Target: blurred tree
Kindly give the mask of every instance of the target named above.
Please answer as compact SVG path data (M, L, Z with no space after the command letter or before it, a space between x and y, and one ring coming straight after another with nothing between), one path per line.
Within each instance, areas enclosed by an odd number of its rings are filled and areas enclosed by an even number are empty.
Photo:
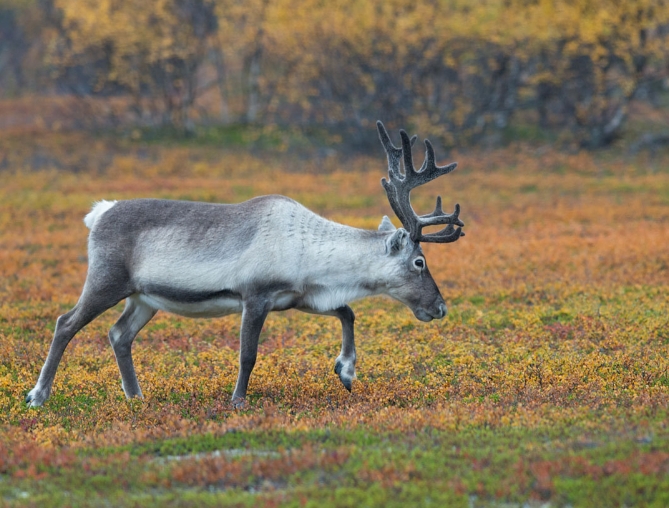
M61 10L66 37L55 50L53 57L62 69L85 68L94 71L91 93L102 93L120 86L132 94L137 112L141 115L147 114L146 102L158 98L162 103L163 121L183 132L193 129L189 113L199 93L198 71L206 56L208 39L217 30L217 21L212 4L204 0L55 0Z
M531 66L529 82L534 89L540 125L571 129L577 135L582 146L595 147L607 145L618 136L625 120L630 102L640 90L649 90L649 86L667 76L667 37L669 33L669 4L661 0L575 0L567 1L545 0L517 0L509 2L510 8L527 16L527 41L531 46L527 56Z
M413 125L438 137L448 144L454 144L456 136L477 139L490 127L502 127L507 124L517 104L517 92L521 68L519 59L514 56L514 38L503 36L499 29L501 2L490 2L485 10L468 2L413 2L405 0L343 0L333 4L310 0L278 0L268 9L266 35L266 60L275 64L266 66L266 113L275 122L301 121L307 123L327 124L346 130L353 139L368 135L374 120L380 115L396 124Z
M13 96L30 91L34 91L44 79L44 69L42 63L44 48L41 36L48 26L49 0L0 0L0 92Z
M667 37L669 30L669 4L659 0L631 0L623 3L612 0L499 0L412 2L407 0L342 0L333 5L313 0L280 0L271 4L266 31L266 59L285 72L274 75L267 69L271 86L266 100L272 121L333 124L359 135L380 114L391 116L397 123L436 133L448 145L460 138L477 140L488 131L505 127L518 109L535 108L540 125L566 130L583 146L596 147L613 142L624 124L629 103L646 84L666 77Z
M0 75L4 82L4 86L17 92L25 86L25 81L21 61L28 48L28 43L23 30L17 19L20 15L20 10L13 5L4 2L0 4Z
M58 71L56 83L83 96L130 92L137 113L147 122L156 117L183 132L193 129L193 108L204 92L215 87L220 95L218 121L255 123L270 126L326 126L355 142L367 142L374 120L381 117L391 126L401 125L428 132L448 146L466 140L477 141L507 126L522 109L522 121L561 131L569 139L589 148L610 144L622 130L631 100L649 96L668 75L669 3L662 0L367 0L145 0L0 0L0 67L7 70L0 78L0 87L21 89L26 81L26 62L36 39L48 40L49 56L46 69ZM200 107L200 119L211 120L211 93Z
M216 0L215 11L218 16L220 27L218 33L215 60L220 81L225 81L221 74L226 72L223 62L228 62L234 69L236 62L237 74L234 78L236 82L232 87L219 86L222 102L227 105L228 95L236 96L242 105L237 120L249 123L254 123L260 120L260 95L261 65L267 43L264 36L267 28L267 8L270 0ZM225 115L230 116L226 106ZM227 73L230 78L233 74Z

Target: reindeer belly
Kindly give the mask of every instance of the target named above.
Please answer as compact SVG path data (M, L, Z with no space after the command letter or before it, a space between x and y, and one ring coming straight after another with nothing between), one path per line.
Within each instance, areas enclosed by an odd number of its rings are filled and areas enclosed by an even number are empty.
M241 313L243 309L243 301L241 295L228 290L199 294L171 289L170 290L152 288L148 291L144 290L139 295L140 300L152 308L188 317L219 317L236 313ZM282 311L300 306L302 299L300 294L290 290L280 291L265 295L271 303L271 311Z
M139 296L140 300L148 305L152 308L188 317L219 317L231 314L242 312L242 301L241 296L230 292L230 294L213 294L208 298L203 298L197 301L190 300L187 298L179 298L174 295L161 295L148 293L148 294L141 293Z

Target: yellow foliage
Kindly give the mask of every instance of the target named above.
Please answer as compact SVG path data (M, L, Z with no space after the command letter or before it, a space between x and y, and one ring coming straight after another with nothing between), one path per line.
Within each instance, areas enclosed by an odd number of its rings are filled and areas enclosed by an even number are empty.
M491 124L504 126L515 109L521 106L523 94L534 97L544 117L551 108L550 99L561 100L561 121L570 128L576 123L593 145L605 143L619 127L619 119L639 86L664 74L669 4L655 0L614 1L610 0L502 0L417 2L406 0L345 0L333 3L316 0L213 0L201 3L199 17L189 14L177 0L56 0L62 12L66 41L54 38L51 55L61 67L83 65L97 73L99 90L110 82L130 89L140 110L148 90L183 125L199 94L217 84L228 120L238 118L270 125L296 124L367 127L380 111L438 135L448 144L454 145L458 137L480 136ZM262 116L249 112L262 109Z

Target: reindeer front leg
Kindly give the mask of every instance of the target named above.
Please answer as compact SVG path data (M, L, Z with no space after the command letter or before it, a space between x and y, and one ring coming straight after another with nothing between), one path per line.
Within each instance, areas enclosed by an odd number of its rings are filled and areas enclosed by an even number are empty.
M342 345L341 352L336 360L335 367L335 373L339 375L341 381L347 390L350 392L352 388L352 381L355 376L356 353L354 337L354 324L355 316L351 308L347 305L334 310L334 314L340 319L342 326Z
M242 321L240 336L240 368L235 389L232 396L232 402L235 407L242 407L246 394L250 376L256 362L258 346L259 336L268 313L271 307L271 302L264 298L251 298L243 302Z
M336 359L334 371L339 377L345 388L350 392L352 389L352 381L355 377L355 373L356 353L354 337L354 324L355 316L353 311L347 304L336 309L329 311L319 311L309 308L300 308L301 311L314 314L333 316L338 317L342 325L342 345L340 354Z

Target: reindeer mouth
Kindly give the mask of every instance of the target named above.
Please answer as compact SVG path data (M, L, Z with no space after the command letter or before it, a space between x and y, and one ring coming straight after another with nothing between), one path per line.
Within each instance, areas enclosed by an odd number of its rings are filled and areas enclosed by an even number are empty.
M439 305L436 311L430 312L424 309L420 308L416 309L414 312L415 317L421 321L425 322L429 322L435 319L441 319L446 316L447 312L446 305L443 303Z

